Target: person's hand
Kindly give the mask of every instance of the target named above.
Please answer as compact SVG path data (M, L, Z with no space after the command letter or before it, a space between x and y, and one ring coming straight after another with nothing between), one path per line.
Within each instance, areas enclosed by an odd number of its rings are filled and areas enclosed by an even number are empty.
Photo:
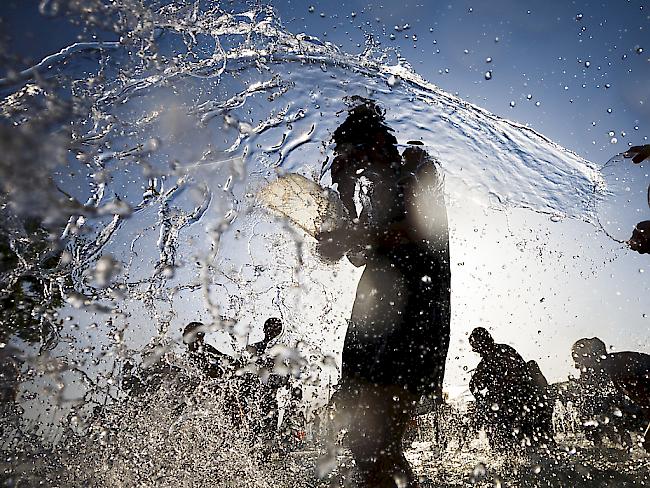
M643 221L636 225L633 231L632 236L628 242L629 247L633 250L641 254L650 254L650 221Z
M623 154L624 158L632 158L633 163L638 164L642 162L646 159L650 159L650 145L645 145L641 146L635 146L631 147Z
M340 230L330 231L320 232L315 236L318 242L317 246L317 250L320 256L326 260L334 262L340 260L345 254L348 248L346 234Z

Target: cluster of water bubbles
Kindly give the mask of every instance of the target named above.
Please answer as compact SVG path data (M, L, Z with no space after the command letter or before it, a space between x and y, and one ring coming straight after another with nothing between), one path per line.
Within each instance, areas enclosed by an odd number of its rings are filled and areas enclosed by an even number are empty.
M280 342L291 385L301 389L303 399L293 404L305 421L295 430L306 436L337 381L341 347L354 294L353 284L360 272L344 262L328 266L314 256L315 242L258 204L256 192L279 175L296 171L327 186L331 135L344 113L346 96L359 95L375 99L387 109L387 120L401 142L420 140L440 162L445 175L453 239L461 245L456 262L473 245L475 228L467 209L479 216L490 209L524 208L556 220L568 218L597 223L597 207L606 185L595 166L528 128L499 118L444 92L419 77L403 59L370 43L361 55L350 56L328 42L284 30L271 8L240 9L210 2L114 2L50 0L40 5L45 14L66 13L81 22L117 33L119 41L76 43L29 69L0 80L0 144L4 155L0 162L0 279L4 312L0 336L4 378L14 378L5 395L13 401L3 405L2 445L11 479L45 480L56 485L145 486L231 486L232 480L247 479L247 486L305 486L319 483L312 469L317 463L283 462L281 470L264 456L256 421L265 416L264 408L252 401L244 422L232 420L227 392L240 378L205 379L185 363L180 331L190 320L202 320L210 329L209 340L227 354L240 355L247 344L261 340L261 324L270 316L280 316L286 326ZM170 370L157 388L139 396L124 390L126 364L143 371L156 367Z

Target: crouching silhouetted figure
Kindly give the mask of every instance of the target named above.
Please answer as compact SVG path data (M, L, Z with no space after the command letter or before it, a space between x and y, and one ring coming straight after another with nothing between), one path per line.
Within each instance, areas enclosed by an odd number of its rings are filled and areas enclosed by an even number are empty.
M482 357L470 381L470 390L476 400L477 412L483 416L485 430L492 448L496 449L518 444L535 445L550 439L550 419L552 415L552 406L544 399L542 390L534 384L526 363L512 346L496 343L486 328L478 327L473 330L469 338L471 349Z
M345 120L334 132L335 156L331 168L331 177L353 223L349 228L319 235L321 255L336 260L346 255L354 266L366 266L359 282L343 350L340 390L333 400L348 431L347 440L354 456L362 486L376 488L402 486L415 487L417 482L402 452L402 438L420 396L441 397L444 368L449 343L450 295L449 239L442 177L433 161L415 142L400 155L395 136L385 123L382 110L371 101L358 98Z
M618 390L629 398L640 410L640 415L644 417L646 425L650 422L650 355L638 352L627 352L607 353L606 347L603 341L595 337L579 339L572 347L572 355L575 365L581 372L581 377L594 378L608 378ZM650 452L650 437L646 427L645 437L643 445L646 450Z

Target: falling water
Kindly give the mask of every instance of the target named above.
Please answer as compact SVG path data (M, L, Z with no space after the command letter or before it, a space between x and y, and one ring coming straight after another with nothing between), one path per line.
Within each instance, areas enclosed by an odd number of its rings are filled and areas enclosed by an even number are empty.
M101 8L90 1L77 11L72 4L50 1L44 8L67 8L82 21L99 23L121 35L118 42L75 43L31 68L0 80L1 197L3 318L2 349L20 378L16 403L3 411L2 441L12 479L43 480L63 486L229 486L245 478L247 486L308 486L329 481L317 479L321 427L314 427L337 382L341 350L359 271L347 263L327 264L315 257L315 241L261 205L255 196L262 187L284 173L299 173L327 187L332 156L331 138L353 94L371 98L383 106L400 144L418 139L438 161L445 175L456 285L454 325L468 322L462 305L489 293L484 284L472 289L469 270L477 239L489 241L498 233L513 233L517 248L537 249L537 244L509 220L523 213L543 228L570 222L598 232L600 206L610 187L596 166L528 128L501 118L445 92L420 77L404 59L369 42L362 54L352 55L314 37L286 32L270 7L235 12L191 2L146 7L135 1ZM268 316L281 317L286 326L278 347L289 366L286 389L302 390L301 399L285 415L303 419L285 430L297 447L279 458L265 454L256 424L265 415L262 401L249 394L246 408L231 412L244 380L238 376L203 378L185 359L181 333L186 323L197 320L209 325L209 342L234 357L262 338L261 325ZM492 484L499 476L477 466L484 450L452 464L449 454L433 455L432 429L423 428L410 455L424 477ZM131 366L156 378L157 387L134 394L123 383ZM512 460L493 462L517 473ZM487 216L506 216L496 228ZM571 464L569 448L559 463Z

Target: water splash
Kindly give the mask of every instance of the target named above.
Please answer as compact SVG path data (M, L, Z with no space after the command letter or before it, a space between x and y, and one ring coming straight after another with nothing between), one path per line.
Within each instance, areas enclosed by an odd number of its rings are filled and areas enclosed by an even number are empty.
M0 81L0 144L7 157L1 160L2 226L10 237L3 244L3 296L21 296L22 323L12 312L13 334L2 337L21 350L24 382L20 388L23 412L18 431L34 430L51 442L68 436L67 425L90 422L95 406L116 405L98 425L133 419L103 434L80 441L88 455L88 473L75 472L83 480L92 471L107 484L162 480L166 466L209 482L217 463L267 486L251 450L234 438L228 448L205 430L205 424L222 426L221 432L233 431L210 405L224 405L212 390L188 395L197 411L207 415L199 424L179 420L165 396L153 396L149 405L121 403L120 379L125 363L146 363L144 351L157 351L146 361L161 362L166 355L182 355L180 331L191 319L210 324L211 341L235 356L261 336L260 327L266 317L280 315L287 325L285 357L307 403L324 405L336 380L341 346L354 289L341 292L340 282L355 283L359 272L343 262L329 268L314 257L314 242L258 205L254 196L261 187L284 172L298 172L327 186L332 150L329 143L350 95L370 96L387 109L387 120L401 143L419 139L439 161L445 174L452 230L458 242L475 239L460 217L469 207L504 210L523 208L558 219L569 218L595 223L597 203L604 193L604 181L594 165L526 127L501 118L449 94L422 79L405 61L371 44L357 57L315 37L287 32L269 7L233 12L197 1L148 8L136 2L108 7L80 1L88 7L81 19L119 18L110 28L121 36L118 42L73 44L31 68ZM144 465L99 465L102 455L84 442L134 447L127 452L157 453L170 444L154 426L168 425L171 418L181 421L183 434L159 460L149 456ZM176 455L197 439L205 443L205 458L197 458L186 472ZM49 8L75 10L75 2L43 2ZM237 452L215 464L211 452Z

